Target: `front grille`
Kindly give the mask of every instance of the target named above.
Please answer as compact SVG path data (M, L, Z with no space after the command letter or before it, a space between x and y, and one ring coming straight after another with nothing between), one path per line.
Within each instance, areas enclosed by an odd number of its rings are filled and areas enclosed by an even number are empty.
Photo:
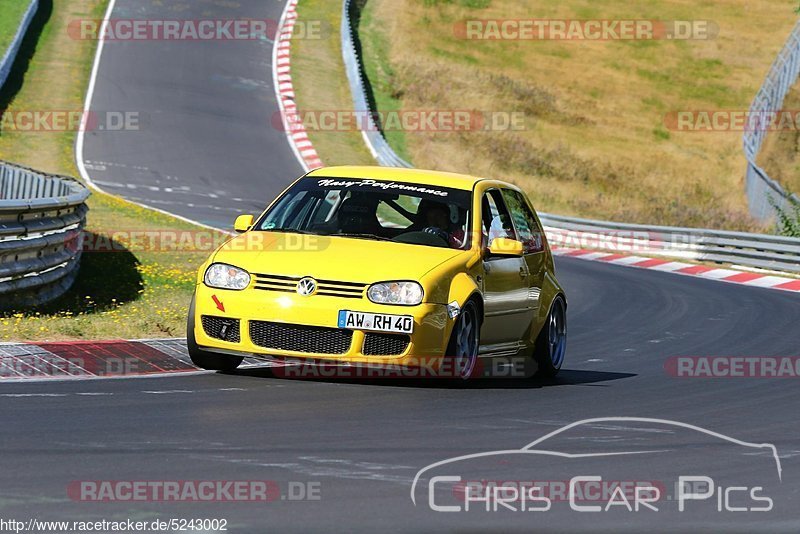
M363 348L363 354L367 356L383 356L400 355L406 350L410 342L410 336L400 334L366 333Z
M241 339L240 336L240 321L236 319L225 318L202 315L201 322L205 333L210 337L234 343L239 343Z
M331 296L347 298L362 298L367 285L363 283L323 280L317 280L318 289L316 295L325 296ZM294 277L274 275L254 274L255 280L255 289L266 291L287 292L294 293L302 277Z
M344 354L349 350L354 332L348 330L257 321L251 321L249 327L250 338L254 344L264 348L305 353L330 354Z

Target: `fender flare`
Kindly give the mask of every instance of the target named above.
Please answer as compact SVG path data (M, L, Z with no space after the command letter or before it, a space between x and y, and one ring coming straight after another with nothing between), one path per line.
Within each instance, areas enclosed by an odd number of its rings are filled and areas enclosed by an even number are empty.
M479 309L479 314L481 322L483 322L483 316L484 304L481 290L474 278L465 273L460 273L453 278L448 297L448 304L456 302L461 309L469 299L474 299Z
M555 300L560 297L564 301L565 311L568 307L568 303L566 295L564 291L553 276L548 272L544 278L541 296L549 295L553 295L549 300L540 302L535 320L538 327L535 332L531 331L531 337L530 341L534 344L551 311Z

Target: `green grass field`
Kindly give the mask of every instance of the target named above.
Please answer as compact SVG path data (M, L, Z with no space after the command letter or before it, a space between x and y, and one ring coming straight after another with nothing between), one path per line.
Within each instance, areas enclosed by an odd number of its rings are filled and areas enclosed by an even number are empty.
M27 0L0 0L0 29L0 58L5 52L17 31L18 27L23 15L28 7L29 3Z

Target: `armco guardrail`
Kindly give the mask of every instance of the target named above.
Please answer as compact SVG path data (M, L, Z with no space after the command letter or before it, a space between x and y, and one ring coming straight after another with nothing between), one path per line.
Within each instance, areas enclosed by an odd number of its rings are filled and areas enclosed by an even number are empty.
M0 161L0 310L20 309L44 303L61 295L70 287L76 277L83 246L83 230L88 209L85 203L91 192L81 184L72 178L48 175Z
M386 141L374 119L375 115L370 107L364 77L363 66L357 52L356 45L357 36L355 32L354 22L357 8L356 3L351 0L344 0L343 5L341 28L341 34L343 58L347 76L350 84L354 107L357 112L363 112L367 117L368 123L367 128L360 130L369 150L380 165L390 167L401 167L409 168L413 166L396 154Z
M650 226L566 217L548 214L539 214L551 245L574 248L605 250L625 254L643 254L710 262L725 263L767 270L800 273L800 239L773 235L661 226Z
M761 269L800 273L800 239L770 235L700 229L643 225L583 219L539 213L551 244L564 247L593 249L631 254L643 254L738 265ZM341 37L344 60L356 110L370 111L363 75L363 68L356 49L353 22L355 16L353 0L343 0L342 25ZM381 166L412 167L409 163L397 156L373 123L367 131L362 131L365 142ZM788 87L797 77L797 63L786 68L780 87ZM765 186L783 192L778 185L763 174ZM762 100L775 102L762 94L767 89L763 89L753 106ZM800 31L797 27L793 39L800 39ZM766 132L762 132L758 144L759 148ZM748 194L751 183L748 178ZM786 92L780 96L781 103ZM759 168L753 172L763 173Z
M9 47L4 51L0 51L4 53L0 61L0 87L3 86L9 75L13 64L16 58L23 40L26 32L38 8L39 0L31 0L27 9L21 21L17 31Z
M757 94L750 108L749 121L743 139L744 150L747 161L746 182L746 191L751 215L761 220L769 220L774 218L776 214L770 198L784 210L787 206L787 194L780 185L769 177L766 172L757 165L757 158L769 129L763 125L768 124L770 116L782 109L785 98L791 87L797 82L800 71L800 23L799 21L771 68L763 85Z

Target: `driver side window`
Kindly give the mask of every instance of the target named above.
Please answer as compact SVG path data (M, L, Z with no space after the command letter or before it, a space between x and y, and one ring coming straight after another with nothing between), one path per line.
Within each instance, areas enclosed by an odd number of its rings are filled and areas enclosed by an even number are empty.
M482 202L482 220L483 242L486 247L490 246L495 238L501 238L516 239L514 229L510 215L499 190L493 189L485 192Z

